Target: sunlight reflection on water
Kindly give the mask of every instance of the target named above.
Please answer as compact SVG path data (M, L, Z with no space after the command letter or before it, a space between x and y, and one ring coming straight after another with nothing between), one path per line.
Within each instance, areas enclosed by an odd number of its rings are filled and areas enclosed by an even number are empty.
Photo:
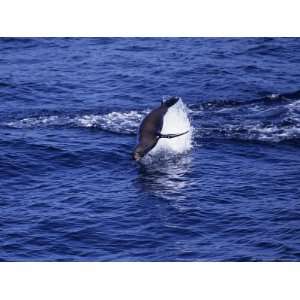
M141 165L139 169L139 173L138 182L142 191L163 199L178 203L178 202L186 199L186 195L185 190L193 183L189 175L191 168L192 162L192 158L187 156L181 156L172 159L166 160L159 160L146 165Z

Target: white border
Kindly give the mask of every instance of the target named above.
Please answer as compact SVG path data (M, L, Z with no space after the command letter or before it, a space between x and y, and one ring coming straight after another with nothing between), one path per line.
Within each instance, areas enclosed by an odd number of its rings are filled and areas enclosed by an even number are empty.
M247 36L299 36L300 29L299 22L299 1L293 0L182 0L96 0L28 0L24 1L16 0L9 0L0 3L0 36L144 36L210 36L215 37L234 36L238 37Z
M300 265L289 263L79 263L0 263L1 298L6 300L13 299L32 300L75 299L128 299L133 300L174 299L206 299L237 299L241 300L266 299L299 299L299 277Z

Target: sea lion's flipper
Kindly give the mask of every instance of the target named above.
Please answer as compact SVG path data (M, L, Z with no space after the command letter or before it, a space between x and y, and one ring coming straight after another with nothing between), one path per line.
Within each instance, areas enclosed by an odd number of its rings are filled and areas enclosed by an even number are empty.
M163 134L159 133L158 136L160 138L167 138L169 139L181 136L188 133L190 131L188 131L178 134Z
M164 102L162 101L161 105L164 106L166 106L168 108L172 106L177 103L180 98L175 96L173 97L172 97L165 101Z

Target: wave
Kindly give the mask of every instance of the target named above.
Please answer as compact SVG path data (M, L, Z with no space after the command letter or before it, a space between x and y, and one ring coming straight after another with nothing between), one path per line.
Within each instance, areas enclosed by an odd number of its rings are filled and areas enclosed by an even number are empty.
M274 125L272 126L266 126L262 124L254 124L252 125L246 125L242 126L236 125L226 125L222 128L204 128L198 129L196 133L198 139L212 139L210 138L221 139L219 138L225 139L247 141L253 141L277 143L284 142L300 142L300 126L294 126L282 127Z
M300 142L300 90L292 93L278 94L269 94L261 98L248 101L224 100L226 101L210 101L191 106L191 116L198 122L195 133L197 139L204 139L218 138L239 140L277 143L284 142Z
M106 114L89 114L72 116L60 115L41 116L24 118L19 120L11 121L3 123L0 125L12 128L20 128L18 129L26 128L47 127L51 126L60 127L70 127L93 128L97 128L115 133L119 133L132 134L136 132L136 129L139 125L143 117L146 115L147 111L130 111L128 112L113 112Z
M278 143L283 142L300 142L300 90L292 93L276 94L268 94L258 99L248 101L228 100L202 101L198 104L191 104L187 108L193 126L193 139L197 144L200 139L221 139ZM29 117L24 118L1 123L0 125L5 127L22 129L42 127L93 128L119 134L135 135L142 120L149 110L131 110L126 112L116 111L104 114L81 114L73 115L59 114Z

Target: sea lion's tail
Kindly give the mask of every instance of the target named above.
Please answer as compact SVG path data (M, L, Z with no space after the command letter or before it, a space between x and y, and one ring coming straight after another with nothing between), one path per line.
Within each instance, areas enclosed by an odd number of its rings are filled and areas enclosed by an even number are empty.
M165 106L169 108L170 107L177 103L180 98L176 96L170 98L164 102L162 102L162 106Z

